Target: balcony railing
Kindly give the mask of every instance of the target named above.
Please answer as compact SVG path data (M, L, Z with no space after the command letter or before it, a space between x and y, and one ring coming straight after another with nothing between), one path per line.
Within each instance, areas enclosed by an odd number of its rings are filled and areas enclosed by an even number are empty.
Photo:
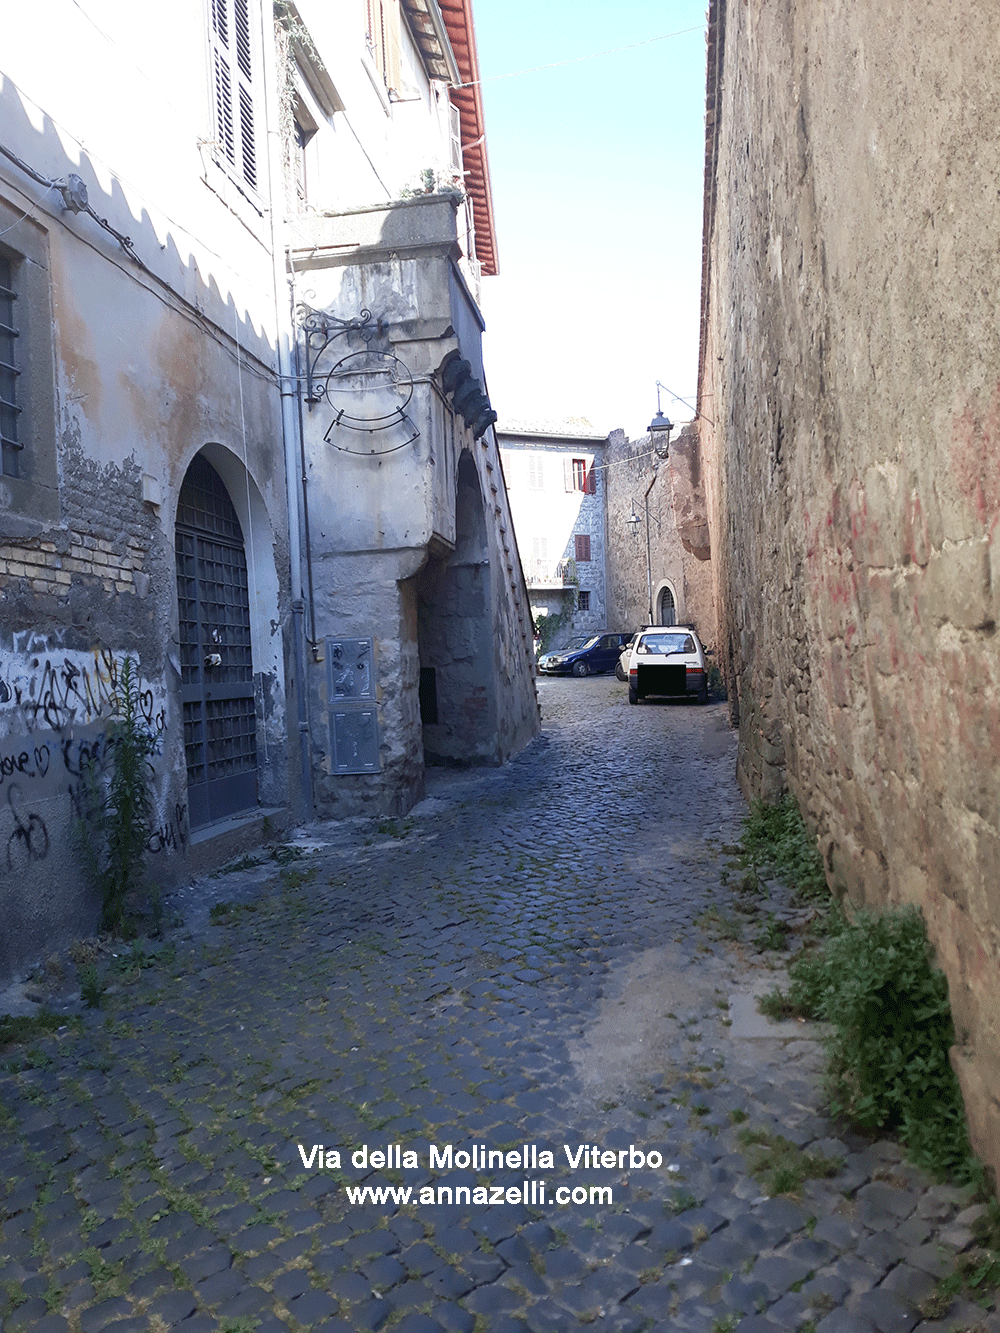
M554 563L543 561L530 561L526 563L524 573L529 587L540 587L561 588L575 585L577 581L575 562L567 560Z

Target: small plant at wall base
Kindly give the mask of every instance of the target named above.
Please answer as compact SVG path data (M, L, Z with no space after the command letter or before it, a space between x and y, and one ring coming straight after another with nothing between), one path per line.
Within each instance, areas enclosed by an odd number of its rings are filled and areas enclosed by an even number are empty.
M148 723L141 712L139 674L131 657L124 658L111 697L112 719L107 732L107 751L111 761L103 773L92 764L84 776L84 810L80 825L83 847L92 877L102 896L102 929L118 935L126 933L129 902L141 889L144 877L144 855L153 820L152 784L154 773L150 758L158 750L162 726Z
M790 1013L831 1022L834 1030L827 1042L829 1059L827 1077L831 1111L867 1129L895 1131L906 1146L911 1160L940 1176L963 1182L982 1182L982 1168L970 1151L961 1092L947 1054L955 1039L946 978L933 964L921 914L911 906L880 915L861 913L851 922L838 915L822 948L796 959L789 969L790 986L786 997L776 993L768 999L786 1001Z
M751 813L744 821L744 832L740 842L742 864L758 872L769 870L792 888L797 901L827 903L830 897L822 861L814 839L807 830L794 797L787 793L779 802L769 805L759 801L753 803Z

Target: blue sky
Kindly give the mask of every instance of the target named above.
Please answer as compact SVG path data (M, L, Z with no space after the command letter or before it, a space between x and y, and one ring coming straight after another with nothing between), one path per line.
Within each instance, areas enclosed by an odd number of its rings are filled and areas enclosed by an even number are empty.
M587 0L474 0L501 274L483 281L486 367L491 400L504 420L586 417L602 432L621 425L632 438L643 434L656 409L656 380L692 402L696 387L704 150L705 0L626 0L616 5ZM693 413L664 394L663 409L677 423ZM642 43L612 54L594 54Z

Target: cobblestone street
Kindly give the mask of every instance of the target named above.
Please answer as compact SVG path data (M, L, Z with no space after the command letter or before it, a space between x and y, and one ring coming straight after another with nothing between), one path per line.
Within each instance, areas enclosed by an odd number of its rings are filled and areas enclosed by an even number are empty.
M544 735L505 770L434 773L424 802L406 819L313 826L296 834L299 859L273 859L197 882L169 905L180 917L156 966L123 970L101 1010L83 1010L83 1027L9 1052L1 1077L0 1267L2 1330L272 1333L393 1329L401 1333L547 1333L570 1329L855 1333L1000 1326L998 1318L960 1300L936 1323L916 1311L971 1239L967 1196L910 1168L895 1144L859 1139L823 1117L817 1034L799 1025L768 1031L748 996L776 982L768 968L786 957L751 945L760 927L738 913L735 889L722 876L747 809L734 781L735 743L725 706L629 705L614 677L539 681ZM832 1174L769 1198L766 1178L752 1173L746 1130L835 1161ZM351 1201L348 1189L411 1191L407 1201ZM796 923L786 892L776 885L765 909Z

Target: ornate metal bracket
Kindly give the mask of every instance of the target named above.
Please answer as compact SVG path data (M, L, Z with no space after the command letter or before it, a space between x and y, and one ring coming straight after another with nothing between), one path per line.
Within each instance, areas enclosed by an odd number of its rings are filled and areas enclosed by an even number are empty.
M324 311L316 311L305 305L298 305L296 312L299 325L304 334L306 391L305 398L311 410L326 395L326 385L321 377L317 377L317 366L326 349L337 339L355 333L359 335L367 349L373 339L384 332L383 320L374 321L370 310L364 307L356 318L345 320Z
M303 304L298 307L297 314L305 345L306 400L311 409L324 400L334 413L323 439L342 452L366 456L392 453L415 442L421 434L406 412L414 390L411 371L393 352L379 345L388 325L383 319L374 320L371 312L364 308L354 319L344 319L323 311L315 311ZM330 366L333 353L321 367L321 361L336 340L346 338L350 347L351 334L357 335L353 350L347 350ZM340 429L368 437L361 443L350 445ZM392 427L405 427L410 434L401 442ZM353 410L337 404L337 396L345 393ZM357 411L358 394L371 405Z

